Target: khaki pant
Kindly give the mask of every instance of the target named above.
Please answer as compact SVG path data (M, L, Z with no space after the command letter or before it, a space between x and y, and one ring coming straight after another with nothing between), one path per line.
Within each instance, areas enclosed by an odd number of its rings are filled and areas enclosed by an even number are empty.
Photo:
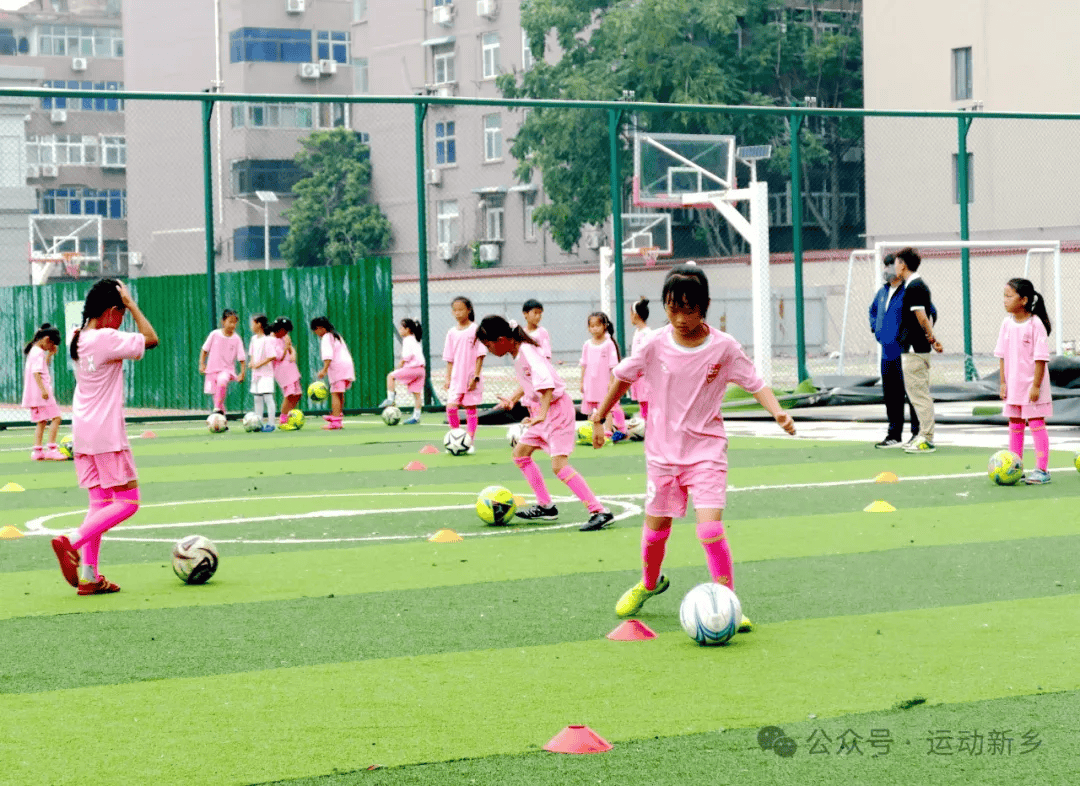
M929 391L930 354L905 352L902 356L902 363L905 389L909 402L916 412L919 423L919 436L932 443L934 439L934 403Z

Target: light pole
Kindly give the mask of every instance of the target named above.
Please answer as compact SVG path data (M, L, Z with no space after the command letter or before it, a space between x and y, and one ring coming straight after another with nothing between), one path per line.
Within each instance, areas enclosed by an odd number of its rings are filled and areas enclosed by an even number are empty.
M270 246L269 223L269 204L279 201L275 193L271 191L260 191L255 192L257 197L262 203L262 210L264 214L264 270L270 270Z

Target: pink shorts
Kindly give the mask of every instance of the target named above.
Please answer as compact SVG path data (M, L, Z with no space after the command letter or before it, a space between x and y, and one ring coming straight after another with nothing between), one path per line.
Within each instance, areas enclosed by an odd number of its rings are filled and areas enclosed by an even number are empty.
M676 474L663 474L653 466L647 466L646 514L651 516L681 518L686 514L688 494L692 494L695 509L724 509L726 500L726 466L712 463L678 468Z
M551 456L569 456L574 449L576 438L576 426L574 404L568 395L564 394L550 404L546 418L542 423L529 426L519 441L520 443L543 450ZM535 404L529 407L530 413L534 412Z
M42 406L34 407L30 407L30 420L34 423L39 423L43 421L50 421L55 418L62 416L59 407L54 398L50 397Z
M87 489L100 486L101 488L108 489L119 487L137 479L137 474L130 448L121 451L97 454L88 454L74 453L74 460L79 486Z
M330 388L330 393L344 393L352 386L353 380L339 380L331 383Z
M204 380L204 393L212 395L216 392L215 388L229 383L238 379L237 375L229 371L221 371L215 375L207 373Z
M1013 418L1020 418L1024 420L1039 419L1044 419L1053 414L1053 407L1052 402L1037 402L1018 405L1014 405L1006 404L1003 409L1003 413L1006 417Z
M413 393L423 393L426 374L426 370L424 366L406 366L391 372L391 376L397 381L407 385L408 392Z
M301 387L298 380L284 385L280 385L283 397L300 396L302 393Z

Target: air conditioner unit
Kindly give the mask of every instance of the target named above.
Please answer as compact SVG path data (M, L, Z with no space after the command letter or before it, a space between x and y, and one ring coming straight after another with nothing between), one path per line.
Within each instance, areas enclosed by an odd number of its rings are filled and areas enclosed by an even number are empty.
M435 87L434 94L439 97L452 97L455 93L455 83L444 83Z
M432 10L432 20L434 24L450 27L452 24L454 10L452 5L435 6Z
M438 168L432 168L427 170L426 179L427 184L435 186L440 186L442 183L442 170Z
M495 262L499 261L500 255L500 246L495 243L484 243L479 246L479 257L482 262Z
M320 73L324 75L332 75L337 73L338 64L336 60L330 59L320 59L318 63Z
M287 13L294 14L304 13L306 0L287 0L286 5L286 9Z
M57 165L54 164L50 165L41 165L41 177L54 178L58 176L58 169Z
M127 257L129 266L141 267L143 263L141 252L129 251Z
M87 65L88 63L87 58L79 57L73 57L71 64L72 71L79 72L87 71Z
M38 178L40 175L40 168L36 165L28 165L27 170L27 178Z
M438 243L438 255L440 259L446 261L451 259L454 255L453 243Z
M318 79L321 74L319 63L311 63L300 63L298 67L298 76L302 79Z
M496 0L477 0L477 15L486 18L492 19L498 14L498 8Z
M599 249L603 244L603 240L602 235L598 232L589 232L586 237L586 243L588 248L593 249Z
M67 113L66 109L52 109L50 117L52 123L56 123L58 124L67 122Z

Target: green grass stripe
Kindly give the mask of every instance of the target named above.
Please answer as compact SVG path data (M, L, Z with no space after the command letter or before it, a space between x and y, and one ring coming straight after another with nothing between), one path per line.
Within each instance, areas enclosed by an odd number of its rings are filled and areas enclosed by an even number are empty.
M0 618L88 611L178 607L194 604L243 603L334 594L350 594L545 577L585 572L634 570L640 563L640 526L635 523L599 533L557 532L470 538L456 544L434 544L423 541L340 549L298 550L240 556L223 547L222 568L212 584L198 590L177 585L165 560L168 549L156 543L157 562L133 564L102 563L102 569L126 590L108 598L75 598L62 582L46 539L36 537L0 542L0 555L10 550L32 555L40 570L0 573ZM850 513L839 515L729 521L728 530L737 568L756 561L956 544L1014 540L1019 533L1029 538L1069 535L1076 531L1074 519L1061 515L1062 501L1033 499L1001 505L986 502L958 509L910 509L891 514ZM679 523L669 541L665 567L703 566L702 551L689 523ZM120 547L105 541L103 555ZM1022 533L1015 522L1024 520ZM469 560L467 570L459 560Z
M588 642L371 661L0 697L0 710L8 731L0 740L6 776L14 782L72 783L85 781L85 772L109 772L115 784L183 781L192 775L191 750L199 751L198 775L203 784L248 782L357 769L376 762L388 765L522 752L542 743L568 723L586 723L612 742L737 727L753 727L885 709L915 694L946 704L1080 688L1080 648L1032 648L1031 641L1067 641L1080 634L1075 596L781 623L738 638L733 646L710 650L693 645L682 633L663 634L651 642L618 643L600 639ZM102 739L101 724L86 722L87 708L108 723L108 738ZM56 751L79 751L78 767ZM129 745L147 753L133 760Z
M20 618L0 622L0 637L10 653L33 653L31 657L13 659L0 677L0 693L31 692L84 686L335 662L346 651L351 661L590 640L615 627L614 602L638 576L627 570L435 588L204 607ZM738 574L738 587L747 611L759 625L791 620L1079 593L1080 581L1073 568L1080 553L1080 535L1064 537L752 563ZM674 588L651 601L638 616L658 632L679 631L678 607L685 590L708 578L703 566L667 569ZM110 651L107 661L86 660L85 652ZM559 625L537 625L537 619L558 619ZM459 570L473 572L473 566L462 562Z

